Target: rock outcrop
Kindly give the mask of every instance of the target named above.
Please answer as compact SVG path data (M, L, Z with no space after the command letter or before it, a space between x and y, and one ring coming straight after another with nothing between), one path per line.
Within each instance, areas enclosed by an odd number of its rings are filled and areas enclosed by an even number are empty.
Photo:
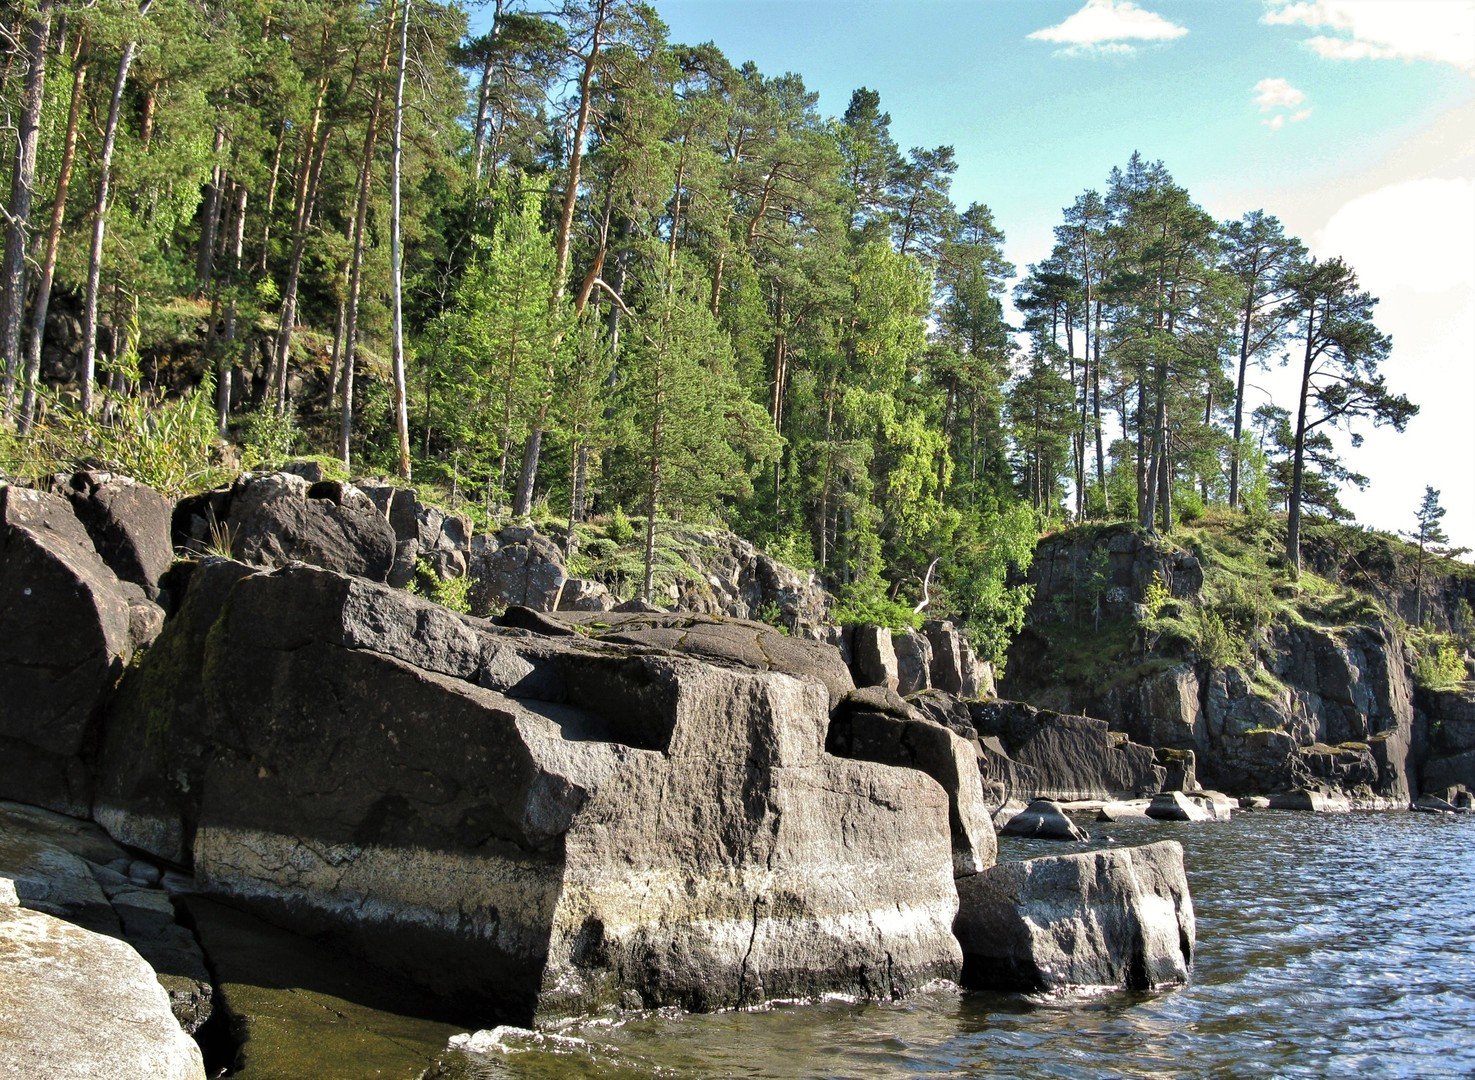
M1054 993L1105 988L1145 991L1188 982L1195 944L1195 920L1179 843L1168 841L1138 847L1004 863L959 882L960 905L956 928L964 953L963 986L972 989Z
M1015 796L1046 797L1063 801L1106 799L1153 795L1162 789L1167 775L1152 748L1131 742L1126 736L1110 730L1106 722L1088 717L1057 714L1012 701L975 702L969 706L971 720L980 736L996 736L1012 761L1028 771L1015 779L1030 784L1033 790L1012 792Z
M297 561L376 581L386 581L395 565L397 539L389 521L369 497L351 484L323 480L313 483L295 473L283 472L265 476L243 475L231 488L181 500L172 519L175 544L185 551L204 552L225 542L234 558L257 566L278 567Z
M893 692L870 688L850 693L835 710L829 725L826 748L838 756L918 769L935 779L948 794L954 873L960 877L979 872L995 863L997 847L989 808L986 804L975 750L963 738L915 710Z
M177 922L171 899L158 885L161 873L155 865L135 859L111 841L98 826L20 804L0 802L0 880L12 885L20 905L73 923L87 930L124 940L152 967L167 994L173 1014L185 1031L194 1034L210 1018L213 1008L212 983L202 955L193 935Z
M1042 540L1029 575L1036 588L1028 625L1012 645L1003 694L1038 706L1099 717L1137 742L1168 750L1194 752L1198 781L1239 794L1320 786L1341 791L1362 806L1407 806L1418 788L1422 730L1415 722L1409 664L1398 630L1370 602L1345 606L1346 625L1326 626L1318 618L1278 619L1247 644L1253 654L1231 663L1211 663L1173 634L1155 629L1144 604L1150 584L1164 583L1154 599L1165 619L1176 617L1202 600L1205 569L1194 555L1123 525L1104 529L1082 528ZM1105 624L1100 648L1122 660L1090 676L1061 677L1071 669L1074 645L1060 622L1093 617Z
M149 731L178 769L168 791L151 782L157 760L108 778L105 820L138 842L188 845L200 887L302 930L330 930L444 996L523 1022L624 1004L705 1009L834 991L884 997L958 970L949 798L927 774L826 754L830 691L817 678L787 674L771 655L761 670L675 640L668 649L633 626L595 638L549 617L549 634L467 620L398 590L302 566L236 577L228 563L195 570L180 615L165 631L192 640L161 643L136 672L168 692L142 695L111 717L121 733ZM205 588L225 592L217 616L182 617ZM188 664L200 683L193 692L156 665Z
M170 533L174 502L155 490L130 478L106 473L77 472L56 492L69 498L74 512L86 530L97 553L120 580L133 583L143 589L149 599L158 600L160 580L175 559Z
M91 800L86 760L97 737L97 713L137 649L151 641L163 622L163 610L146 598L141 585L121 581L99 555L68 501L54 494L0 484L0 698L0 796L79 816L86 814Z
M832 599L813 571L803 572L781 563L733 533L678 530L671 538L690 570L677 581L673 603L678 610L749 620L770 619L794 633L827 623Z

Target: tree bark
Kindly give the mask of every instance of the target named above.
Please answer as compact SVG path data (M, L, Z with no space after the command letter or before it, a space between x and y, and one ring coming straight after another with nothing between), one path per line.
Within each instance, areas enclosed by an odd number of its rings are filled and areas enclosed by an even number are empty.
M402 12L394 114L391 181L391 218L392 330L392 356L394 387L394 408L399 445L399 476L407 483L411 478L410 446L408 428L407 386L403 322L403 266L401 204L401 189L403 146L402 142L404 98L408 45L408 27L411 10L411 0L405 0Z
M130 68L137 51L137 39L130 39L125 46L119 63L111 97L103 144L98 163L98 177L84 309L83 332L83 359L81 375L81 408L89 415L93 409L100 282L108 203L110 194L111 168L124 92ZM153 0L140 0L139 17L146 16Z
M27 349L22 402L19 421L20 433L28 433L34 418L42 348L71 177L74 170L80 114L88 66L80 60L82 49L79 41L76 57L66 131L41 270L32 311L32 324Z
M1293 576L1298 577L1301 569L1300 548L1299 544L1302 514L1302 492L1304 477L1304 455L1310 382L1316 355L1314 347L1315 335L1315 301L1308 305L1306 338L1302 377L1298 400L1297 422L1293 450L1292 477L1289 498L1287 529L1286 557Z
M46 55L51 33L53 0L40 0L27 28L25 48L28 64L17 128L17 141L6 220L5 245L0 271L0 355L3 360L4 417L8 420L12 417L16 384L22 369L20 343L26 292L26 259L31 233L30 223L45 81Z

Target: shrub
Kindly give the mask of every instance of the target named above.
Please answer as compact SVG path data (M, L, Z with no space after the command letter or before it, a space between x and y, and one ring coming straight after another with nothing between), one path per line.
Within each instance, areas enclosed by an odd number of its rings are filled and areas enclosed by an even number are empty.
M1466 672L1459 650L1453 641L1430 642L1415 662L1414 669L1414 680L1419 687L1430 690L1446 690L1459 688L1465 680Z
M227 474L221 463L221 446L216 433L213 378L207 375L196 389L174 399L150 392L120 394L100 387L97 407L89 415L59 396L43 392L44 415L26 437L0 430L0 469L12 476L34 479L53 473L92 468L127 475L172 497L207 488L225 480Z
M251 470L278 465L290 458L297 446L301 436L294 411L289 408L279 415L269 403L264 403L246 413L237 428L243 468Z
M428 560L422 558L417 562L416 573L407 586L407 591L431 600L450 610L464 614L470 614L469 593L472 581L469 575L456 578L442 579L436 574Z
M621 507L617 505L611 517L607 530L607 536L618 545L622 546L631 542L635 536L635 529Z

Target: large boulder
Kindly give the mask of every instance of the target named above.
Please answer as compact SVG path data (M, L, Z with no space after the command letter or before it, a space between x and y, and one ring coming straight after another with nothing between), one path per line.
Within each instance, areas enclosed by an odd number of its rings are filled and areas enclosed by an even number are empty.
M509 607L519 606L538 611L554 611L568 575L562 551L555 542L529 526L509 526L492 535L476 537L472 550L469 572L472 582L469 597L472 611L479 615L496 614Z
M559 612L538 621L539 630L557 632L560 627L571 628L587 639L625 645L653 647L721 663L736 664L759 671L777 671L823 684L833 708L855 687L849 671L835 648L820 642L788 635L766 623L682 613L613 611L606 613L584 612ZM509 611L507 621L516 620L520 613Z
M1038 788L1028 794L1068 801L1125 798L1154 794L1162 789L1167 771L1157 763L1154 749L1128 741L1127 737L1111 731L1105 721L1050 712L1017 702L996 700L974 702L969 705L972 721L980 735L997 736L1013 761L1029 768Z
M200 887L302 932L329 932L458 1005L522 1023L615 1005L704 1009L833 992L883 997L958 971L948 797L923 772L836 757L824 751L830 697L821 681L639 644L593 639L560 623L561 634L489 626L385 586L298 566L236 579L194 653L179 652L200 681L197 710L187 716L166 704L154 738L209 746L180 755L196 769L175 835L185 838Z
M1147 816L1157 820L1197 822L1212 820L1217 816L1217 811L1212 811L1192 800L1179 791L1165 791L1154 796L1146 811Z
M917 769L934 778L948 794L955 875L964 876L984 869L996 862L997 846L990 811L986 804L975 751L968 742L948 728L929 719L890 693L871 688L850 694L835 711L829 726L826 747L834 755Z
M893 633L893 646L896 657L898 677L897 691L905 696L929 689L931 684L932 650L927 637L915 630L909 629Z
M157 491L130 478L106 473L83 471L71 476L61 493L69 497L75 514L86 530L96 551L119 579L139 585L150 599L158 599L160 580L175 559L170 533L174 502Z
M266 567L280 567L296 561L377 581L386 581L394 567L397 548L396 534L386 517L366 495L350 484L328 481L313 483L294 473L283 472L265 476L243 475L227 492L210 493L184 500L176 507L173 526L177 544L188 550L202 553L228 544L230 555L243 562Z
M67 500L48 493L0 484L0 701L0 796L80 816L87 813L90 797L86 759L96 739L96 715L137 648L157 634L163 615L136 584L121 582L98 554Z
M855 683L859 686L876 686L895 691L899 689L900 681L897 655L893 642L893 634L888 628L870 625L855 626L851 640L851 655L850 666Z
M1073 823L1057 803L1048 799L1034 799L1020 812L1011 816L1000 832L1006 835L1043 839L1054 839L1081 842L1089 841L1089 835Z
M149 966L130 945L37 911L0 902L0 1078L7 1080L75 1080L80 1077L157 1078L161 1080L203 1080L205 1075L200 1049L174 1018L166 995Z
M151 965L167 994L175 1017L188 1033L195 1033L209 1018L213 1008L211 979L193 935L176 921L173 905L164 891L156 886L161 874L157 866L138 860L111 841L96 825L20 804L0 802L0 879L12 883L20 905L66 920L92 931L125 940Z
M967 989L1051 993L1108 988L1141 991L1187 983L1195 944L1194 915L1179 843L1168 841L1144 846L1004 863L959 882L960 906L955 928L964 952L963 984Z

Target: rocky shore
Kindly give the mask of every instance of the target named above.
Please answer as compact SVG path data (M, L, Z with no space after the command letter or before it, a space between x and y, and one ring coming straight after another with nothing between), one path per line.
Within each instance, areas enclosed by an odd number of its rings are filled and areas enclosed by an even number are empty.
M827 625L829 600L817 583L734 540L706 543L700 572L666 611L618 604L607 582L568 576L558 544L524 525L486 536L401 488L328 482L307 466L174 503L122 477L80 473L40 490L0 484L0 967L7 989L0 1076L62 1076L335 1075L330 1047L352 1043L402 1076L421 1075L457 1031L632 1009L715 1010L835 993L889 1000L941 979L971 989L1056 993L1104 986L1143 991L1188 980L1195 930L1181 847L1173 843L996 865L996 827L1078 839L1082 811L1193 821L1228 818L1247 777L1289 805L1327 810L1353 796L1406 807L1432 776L1450 813L1469 805L1470 703L1460 695L1416 701L1394 637L1370 635L1306 653L1285 675L1316 736L1364 736L1368 749L1299 769L1304 747L1271 745L1288 766L1236 772L1234 706L1089 716L1001 699L959 628L939 619L914 632ZM1179 700L1188 704L1227 674L1193 670L1109 701ZM428 574L434 582L469 578L472 614L454 611L405 587ZM64 1015L68 1038L55 1040L28 1009ZM1004 687L1031 685L1023 652ZM281 1011L287 970L297 1008Z

